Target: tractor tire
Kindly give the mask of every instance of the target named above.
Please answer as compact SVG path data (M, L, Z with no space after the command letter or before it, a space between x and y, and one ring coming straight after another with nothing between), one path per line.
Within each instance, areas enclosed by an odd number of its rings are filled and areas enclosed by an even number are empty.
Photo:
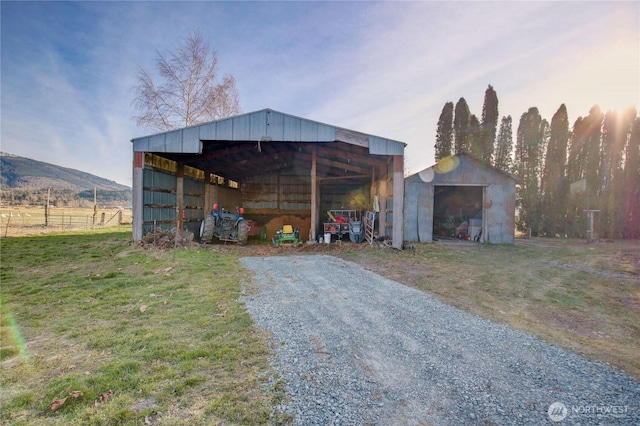
M214 230L215 220L210 214L206 214L200 228L200 242L205 243L209 243L212 241Z
M238 244L243 245L247 243L249 231L249 225L247 221L243 220L242 220L238 222L237 233Z

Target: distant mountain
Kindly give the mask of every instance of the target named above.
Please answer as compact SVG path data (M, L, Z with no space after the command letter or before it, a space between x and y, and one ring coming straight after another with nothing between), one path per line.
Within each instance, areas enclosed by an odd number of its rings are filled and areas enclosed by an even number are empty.
M46 189L80 191L94 189L116 191L126 191L131 189L130 187L81 171L0 152L0 187L4 189L18 189L33 190Z

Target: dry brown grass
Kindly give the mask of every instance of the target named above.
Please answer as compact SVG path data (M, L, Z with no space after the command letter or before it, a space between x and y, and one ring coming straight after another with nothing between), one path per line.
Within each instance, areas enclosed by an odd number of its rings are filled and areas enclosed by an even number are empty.
M514 246L494 246L469 243L427 244L417 245L413 251L377 250L345 251L342 256L384 276L428 292L445 302L471 313L534 335L548 342L613 365L640 379L640 247L639 241L621 241L588 245L582 240L559 240L533 239L519 242Z

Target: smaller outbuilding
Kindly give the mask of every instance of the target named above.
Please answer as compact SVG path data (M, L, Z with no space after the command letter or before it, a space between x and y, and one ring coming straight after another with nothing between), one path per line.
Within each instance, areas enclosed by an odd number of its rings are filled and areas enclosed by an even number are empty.
M496 168L486 165L466 154L459 154L442 159L434 165L405 179L404 239L409 242L430 242L439 238L454 238L480 242L513 244L515 229L515 190L517 178Z

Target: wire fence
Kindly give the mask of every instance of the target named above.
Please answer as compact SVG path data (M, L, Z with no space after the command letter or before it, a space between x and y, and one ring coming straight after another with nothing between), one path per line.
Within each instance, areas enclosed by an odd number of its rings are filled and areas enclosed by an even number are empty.
M75 208L49 208L46 214L44 208L35 208L0 208L0 224L2 237L24 235L43 232L101 228L106 227L129 224L132 222L132 213L130 209L103 209L99 210Z

